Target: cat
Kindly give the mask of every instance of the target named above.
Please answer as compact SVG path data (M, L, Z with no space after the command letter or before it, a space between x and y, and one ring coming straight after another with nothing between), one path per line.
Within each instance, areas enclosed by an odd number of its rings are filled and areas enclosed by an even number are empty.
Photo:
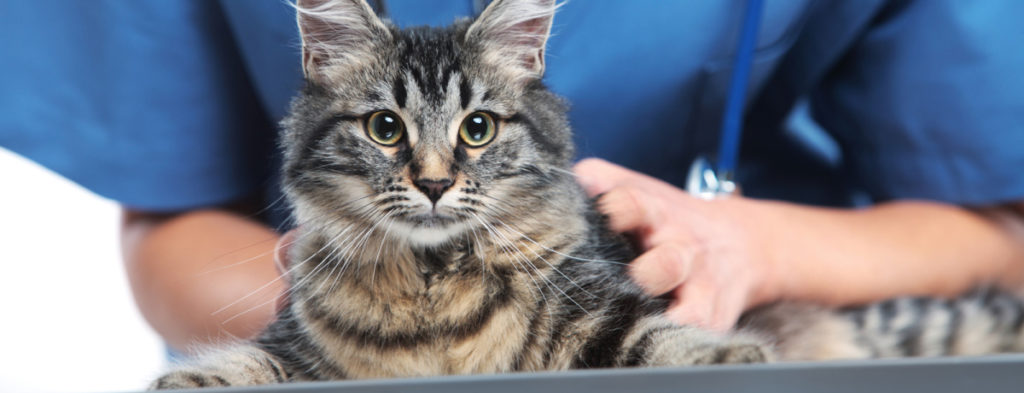
M611 230L570 173L573 152L565 102L542 85L545 46L556 7L554 0L495 0L474 20L461 20L446 28L419 27L402 30L378 18L364 0L300 0L296 6L303 43L302 65L307 82L282 124L283 184L300 231L290 249L289 303L260 337L213 351L160 377L151 386L156 389L249 385L302 381L401 377L605 367L661 366L980 353L1021 349L1024 306L1018 298L996 291L982 291L958 300L911 298L834 311L808 304L780 303L748 312L737 329L727 335L672 323L662 315L669 301L647 295L627 277L625 264L636 256L628 241Z

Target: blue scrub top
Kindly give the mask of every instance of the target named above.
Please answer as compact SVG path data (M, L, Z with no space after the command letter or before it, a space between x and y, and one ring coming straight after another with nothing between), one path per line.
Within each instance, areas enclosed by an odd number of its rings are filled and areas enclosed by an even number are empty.
M975 206L1024 199L1024 61L1023 1L833 1L767 0L759 34L738 177L747 195L823 205L845 206L902 198L922 198ZM136 209L171 211L224 203L264 189L276 190L276 127L301 79L298 38L293 9L280 1L74 1L0 2L0 145L29 157L104 196ZM598 156L681 185L694 154L714 152L735 41L741 25L743 0L687 2L637 1L568 1L557 13L547 54L546 84L572 102L571 118L581 156ZM457 16L474 15L474 1L389 0L388 15L399 25L444 25Z

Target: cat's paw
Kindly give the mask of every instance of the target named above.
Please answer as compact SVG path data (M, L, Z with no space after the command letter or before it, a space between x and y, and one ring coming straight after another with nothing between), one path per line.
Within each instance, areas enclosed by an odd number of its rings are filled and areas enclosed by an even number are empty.
M157 379L150 385L149 390L190 389L212 387L227 387L232 385L225 377L212 373L195 370L177 370L166 374Z
M767 346L752 342L739 341L737 342L730 342L720 346L715 347L710 350L703 356L694 358L694 364L736 364L765 363L772 360L772 353Z
M705 336L700 338L691 336L689 337L678 337L674 345L661 345L654 348L648 353L647 364L653 366L680 366L726 364L742 364L771 362L774 358L771 347L762 343L761 341L741 336L735 336L727 338Z

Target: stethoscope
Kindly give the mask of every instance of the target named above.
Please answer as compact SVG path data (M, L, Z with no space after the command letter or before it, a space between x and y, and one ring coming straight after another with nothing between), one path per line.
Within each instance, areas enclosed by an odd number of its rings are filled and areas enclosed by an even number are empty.
M714 166L705 156L698 156L690 167L686 184L687 192L696 197L708 200L730 196L739 193L734 178L743 124L743 112L753 57L763 4L763 0L747 0L741 34L738 43L732 71L726 105L723 115L717 160Z

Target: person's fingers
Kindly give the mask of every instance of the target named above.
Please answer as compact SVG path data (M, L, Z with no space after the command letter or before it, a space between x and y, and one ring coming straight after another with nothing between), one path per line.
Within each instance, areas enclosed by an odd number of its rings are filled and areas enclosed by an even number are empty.
M732 291L722 295L724 297L716 308L709 325L709 328L716 331L727 331L733 327L736 323L743 310L743 305L738 298L739 296L737 291Z
M616 187L602 194L598 201L598 209L609 217L609 227L616 232L627 232L650 227L657 223L659 218L658 209L659 204L657 200L649 196L639 189L632 187Z
M287 232L280 237L275 245L274 256L274 263L277 270L280 275L286 275L290 265L289 250L296 240L297 228ZM277 297L275 305L278 312L289 307L290 303L290 299L287 295L288 291L284 291Z
M588 195L592 197L607 192L612 188L621 180L621 176L616 176L618 167L606 161L595 158L587 158L578 162L573 169L577 176L577 180L581 184Z
M275 249L274 262L279 274L283 274L287 272L290 265L289 251L296 238L296 234L297 228L288 231L280 237L275 245Z
M665 316L674 322L685 325L692 325L712 329L712 321L715 313L716 301L716 290L699 282L687 283L677 288L673 296L676 300L668 309L665 313Z
M658 179L597 158L588 158L580 161L573 167L578 180L591 197L608 191L618 186L630 184L652 192L662 192L679 191L674 186Z
M695 250L682 244L673 242L659 245L647 251L632 262L629 269L631 277L651 295L657 296L668 292L682 284L686 279L690 272L695 255Z

